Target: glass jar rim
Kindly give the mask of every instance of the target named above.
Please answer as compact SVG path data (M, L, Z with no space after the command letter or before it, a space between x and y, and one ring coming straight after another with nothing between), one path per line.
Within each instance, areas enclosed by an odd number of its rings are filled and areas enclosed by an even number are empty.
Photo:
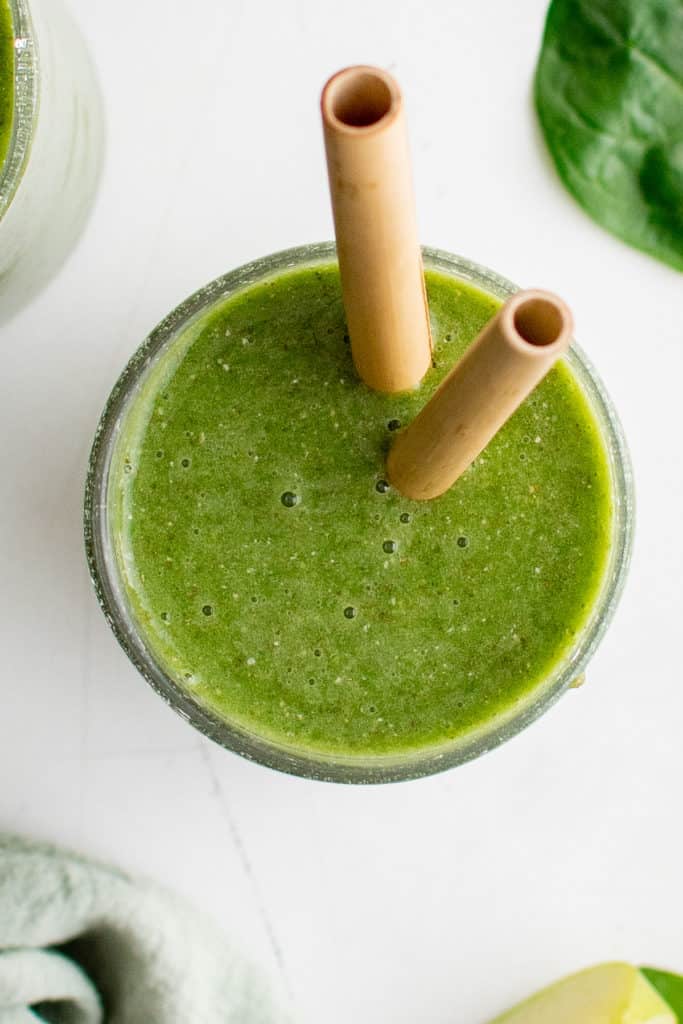
M609 461L613 498L612 543L601 589L589 618L571 652L531 694L513 710L496 717L448 744L389 755L346 757L287 747L241 728L201 704L163 670L127 608L108 531L107 497L111 459L121 424L143 377L158 357L213 305L250 286L291 269L336 261L335 243L319 243L286 250L257 260L221 276L185 300L152 331L132 357L113 388L99 422L90 455L85 494L84 520L86 555L97 599L120 645L149 684L176 711L203 734L231 751L272 768L311 779L349 783L377 783L414 779L445 770L479 756L522 731L551 706L580 677L607 629L625 583L632 548L634 501L631 465L621 425L607 392L584 352L573 342L566 359L581 386L599 426ZM441 271L503 299L519 290L510 281L483 266L444 251L423 247L425 268Z
M14 86L12 123L8 149L0 170L0 221L4 216L12 202L27 166L34 137L39 105L39 55L32 17L30 13L28 0L8 0L12 23L14 68L13 82Z

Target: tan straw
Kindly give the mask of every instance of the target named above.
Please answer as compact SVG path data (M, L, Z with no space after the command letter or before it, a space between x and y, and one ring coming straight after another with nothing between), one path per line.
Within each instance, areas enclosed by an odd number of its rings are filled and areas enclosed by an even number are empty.
M570 311L563 301L551 293L539 290L525 290L512 296L482 331L411 424L398 436L388 456L387 469L388 480L399 492L412 499L431 499L445 492L469 466L567 348L572 337L573 323Z
M383 392L399 392L417 387L431 363L431 339L418 234L405 117L401 93L394 79L387 72L371 66L355 66L340 71L327 82L320 100L343 297L354 362L360 376L370 387Z

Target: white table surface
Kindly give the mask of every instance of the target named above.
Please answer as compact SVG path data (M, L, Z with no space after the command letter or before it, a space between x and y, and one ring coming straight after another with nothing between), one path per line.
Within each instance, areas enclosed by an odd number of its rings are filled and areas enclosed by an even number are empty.
M61 842L155 877L208 910L264 965L297 1024L478 1024L546 981L597 960L623 958L683 969L680 884L683 843L681 804L683 694L680 660L683 494L681 276L612 239L588 219L563 190L542 148L530 104L530 86L544 14L545 1L291 0L71 0L99 67L109 125L106 170L92 219L77 249L54 282L2 332L1 610L0 827ZM149 329L183 297L215 276L256 256L332 235L317 103L320 86L331 71L355 61L377 63L396 73L407 96L422 241L468 255L519 282L559 290L575 309L578 336L607 382L630 439L638 492L637 544L627 591L582 691L572 692L526 733L479 761L425 781L382 787L346 788L288 778L242 760L205 741L162 703L129 665L96 606L84 563L80 510L87 453L99 412L119 370Z

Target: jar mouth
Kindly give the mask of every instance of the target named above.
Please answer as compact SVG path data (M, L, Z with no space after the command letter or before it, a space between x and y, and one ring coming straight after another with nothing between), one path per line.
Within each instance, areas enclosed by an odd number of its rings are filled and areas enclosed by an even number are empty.
M13 108L9 145L0 169L0 221L4 216L13 200L27 166L34 136L39 104L39 74L37 44L30 12L27 0L7 0L12 21L14 43Z
M540 684L524 701L455 740L407 753L350 756L328 755L275 742L240 727L201 704L167 674L146 642L129 609L109 530L108 487L111 462L120 428L150 367L181 333L185 333L211 306L247 288L287 270L337 261L335 243L321 243L292 249L259 259L215 280L184 301L156 327L133 356L114 387L98 425L90 457L86 487L84 517L86 554L97 599L114 633L129 658L155 691L200 732L228 749L271 768L312 779L350 783L379 783L419 778L471 760L519 733L553 704L583 672L605 632L620 597L629 565L633 528L633 488L629 457L619 420L602 383L584 353L574 343L566 357L595 417L608 459L613 499L611 544L601 588L578 643L544 683ZM425 267L452 276L503 300L519 290L511 282L492 271L463 258L435 249L423 248Z

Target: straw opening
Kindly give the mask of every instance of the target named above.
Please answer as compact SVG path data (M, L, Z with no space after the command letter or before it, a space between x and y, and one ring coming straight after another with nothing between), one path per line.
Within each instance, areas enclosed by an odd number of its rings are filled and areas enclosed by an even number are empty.
M330 98L330 106L333 116L341 123L350 128L363 128L372 126L382 120L392 110L393 100L392 93L387 83L377 74L363 70L353 70L344 75L340 76L334 84Z
M559 306L549 299L536 297L524 300L514 311L513 322L516 332L523 341L535 347L544 347L552 345L561 337L565 324L563 313Z

